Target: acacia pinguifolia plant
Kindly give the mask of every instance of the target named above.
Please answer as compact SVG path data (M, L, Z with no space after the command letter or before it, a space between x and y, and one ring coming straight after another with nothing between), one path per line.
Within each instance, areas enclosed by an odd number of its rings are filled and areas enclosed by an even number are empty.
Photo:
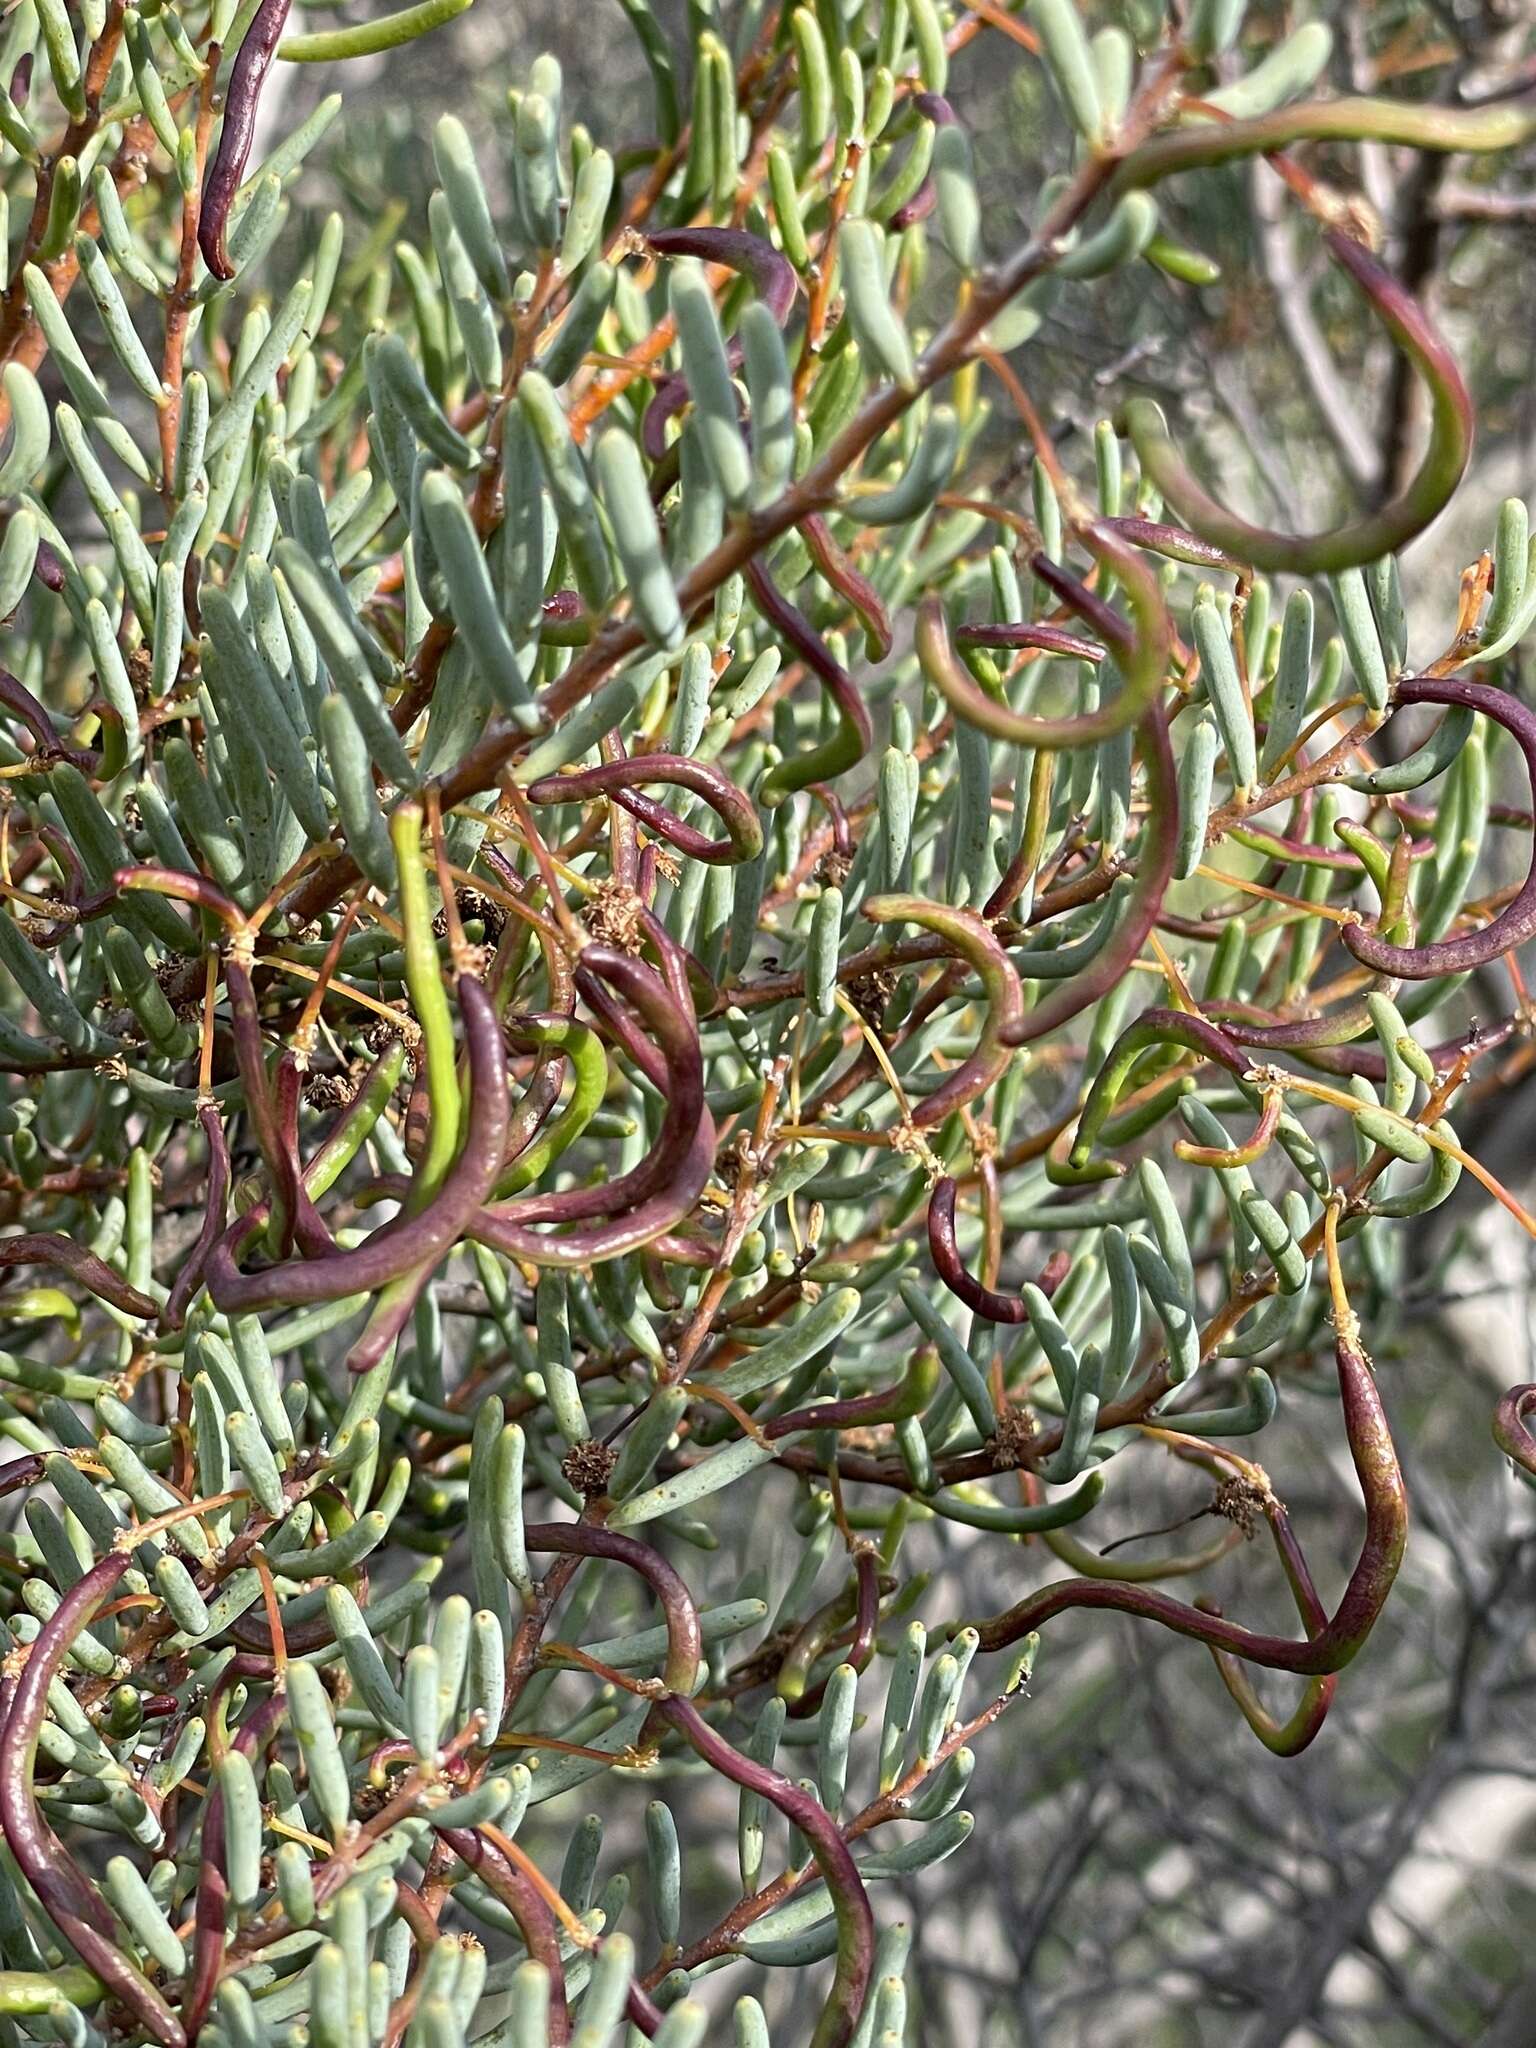
M1473 409L1454 353L1374 249L1351 146L1496 159L1536 132L1525 100L1339 97L1319 21L1279 38L1228 0L1196 0L1169 30L1057 1L692 10L689 48L626 0L655 87L647 134L605 147L563 115L560 67L541 57L483 130L441 118L428 217L388 256L370 222L310 221L293 188L339 101L249 161L273 67L388 51L458 11L441 0L357 27L290 36L286 3L20 0L0 30L4 218L0 743L0 1201L4 1673L0 1704L0 2024L8 2040L234 2048L506 2048L771 2038L755 1995L724 2017L713 1973L810 1972L819 2018L774 2040L885 2048L906 2038L908 1928L877 1897L965 1844L976 1754L1068 1608L1107 1608L1204 1644L1247 1726L1282 1757L1311 1743L1390 1594L1407 1542L1408 1502L1365 1326L1400 1274L1403 1236L1469 1172L1535 1233L1450 1120L1530 1016L1515 952L1536 930L1536 873L1505 887L1497 849L1531 839L1530 804L1493 801L1495 774L1536 779L1536 728L1504 665L1536 617L1536 558L1518 500L1414 660L1396 557L1447 505L1468 467ZM1341 307L1369 315L1423 389L1422 455L1370 511L1304 536L1242 517L1247 469L1219 440L1194 444L1124 365L1089 447L1032 398L1034 341L1118 275L1201 313L1215 265L1159 224L1166 188L1232 185L1261 156L1316 239ZM956 58L981 41L1052 95L1057 171L1028 204L978 185ZM1358 1563L1324 1598L1273 1474L1238 1450L1294 1398L1317 1459L1348 1454L1362 1500ZM998 1612L948 1613L913 1560L947 1524L984 1557ZM1167 1474L1215 1541L1120 1553ZM1499 1403L1488 1463L1536 1475L1528 1386ZM1278 1635L1247 1618L1274 1572L1296 1615ZM1162 1589L1220 1564L1226 1608Z

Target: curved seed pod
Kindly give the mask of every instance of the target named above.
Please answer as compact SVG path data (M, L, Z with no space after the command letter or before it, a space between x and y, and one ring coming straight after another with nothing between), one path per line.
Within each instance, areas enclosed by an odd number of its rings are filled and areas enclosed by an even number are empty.
M1123 410L1123 425L1135 445L1143 473L1195 532L1267 573L1336 574L1397 552L1436 518L1463 476L1471 450L1471 403L1454 358L1419 306L1366 250L1337 230L1328 229L1323 240L1334 260L1345 270L1424 381L1431 399L1431 434L1419 471L1401 493L1374 513L1316 536L1293 536L1267 531L1230 513L1200 487L1176 451L1160 409L1150 400L1132 399ZM1266 124L1248 124L1248 135Z
M596 794L607 795L690 858L711 863L755 860L763 845L762 827L753 804L721 771L705 763L667 754L645 754L537 779L526 787L529 800L537 804L579 801ZM726 829L726 839L714 842L651 800L638 795L633 786L647 781L668 784L692 791L710 805Z
M1008 1064L1007 1035L1023 1016L1022 988L1011 962L985 921L974 913L913 896L893 896L867 898L862 913L873 923L905 921L935 933L980 976L987 1003L986 1017L975 1050L915 1112L913 1122L920 1128L931 1128L957 1108L974 1100L1000 1078Z
M1074 600L1109 641L1123 676L1123 687L1107 708L1073 717L1050 719L1021 715L985 693L953 655L941 600L932 595L920 604L915 637L924 673L956 712L1000 739L1043 748L1096 745L1141 718L1163 680L1171 645L1171 632L1158 581L1132 548L1101 521L1083 529L1083 542L1098 560L1102 573L1113 573L1124 586L1135 617L1135 630L1070 579L1054 575L1051 587L1070 585ZM1035 567L1039 573L1043 558L1036 557Z
M873 734L868 708L848 673L800 611L781 595L760 558L751 559L746 577L754 599L766 620L784 637L823 684L837 707L838 729L830 739L779 764L766 775L757 793L764 807L774 808L795 791L833 778L855 765L868 750Z
M1077 1579L1052 1585L977 1628L982 1647L993 1650L1018 1639L1053 1614L1074 1605L1113 1607L1149 1619L1256 1664L1311 1677L1341 1670L1361 1649L1393 1584L1406 1546L1407 1508L1405 1491L1370 1368L1349 1332L1340 1332L1335 1348L1347 1433L1366 1508L1366 1532L1360 1556L1336 1611L1304 1643L1262 1635L1147 1590L1105 1581Z
M899 315L891 303L886 285L884 232L875 222L863 218L844 221L838 243L847 317L863 353L905 391L915 394L917 387L916 364L911 342Z
M291 0L261 0L234 62L224 98L224 115L218 146L204 181L198 219L198 243L211 274L225 281L236 275L224 243L230 211L242 179L255 130L262 88L286 23Z
M1252 717L1238 673L1227 628L1210 587L1202 585L1191 612L1192 631L1209 700L1222 734L1235 791L1239 799L1257 783L1258 774Z
M1120 1033L1094 1080L1082 1112L1069 1156L1069 1166L1079 1171L1087 1165L1095 1141L1113 1109L1121 1090L1143 1052L1155 1044L1181 1045L1221 1065L1240 1077L1247 1072L1249 1063L1240 1045L1219 1026L1188 1012L1153 1008L1144 1012Z
M1343 941L1356 958L1380 973L1400 979L1423 980L1476 967L1525 942L1536 930L1536 861L1534 857L1531 869L1515 898L1482 930L1445 938L1417 947L1400 947L1352 922L1342 928ZM1504 692L1463 678L1406 678L1397 686L1397 702L1454 705L1483 714L1509 731L1523 755L1536 800L1536 718Z

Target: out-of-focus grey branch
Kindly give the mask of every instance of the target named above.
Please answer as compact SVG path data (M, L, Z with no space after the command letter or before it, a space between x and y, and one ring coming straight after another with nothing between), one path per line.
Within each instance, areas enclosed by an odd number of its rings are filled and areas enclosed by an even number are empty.
M1254 216L1261 264L1275 303L1278 324L1305 380L1324 427L1352 484L1363 492L1373 492L1381 482L1382 466L1378 445L1312 313L1310 280L1298 262L1283 187L1261 160L1252 169Z

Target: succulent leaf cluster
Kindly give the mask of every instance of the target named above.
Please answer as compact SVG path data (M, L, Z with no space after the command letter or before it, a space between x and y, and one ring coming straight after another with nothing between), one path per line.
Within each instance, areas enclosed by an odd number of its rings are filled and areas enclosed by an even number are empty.
M686 44L625 0L653 85L649 136L596 138L568 118L553 58L512 83L497 124L435 123L431 204L392 251L337 211L299 238L296 190L340 95L251 162L273 66L375 55L441 25L466 0L429 0L357 27L289 34L287 0L18 0L0 29L0 394L0 1075L0 1492L14 1500L0 1548L0 2029L17 2041L225 2048L768 2044L771 1993L720 1999L716 1971L810 1973L816 2017L772 2040L890 2048L908 2037L907 1925L879 1899L965 1846L981 1738L1021 1704L1043 1631L1067 1608L1101 1608L1176 1631L1210 1653L1243 1726L1284 1757L1311 1743L1393 1588L1409 1516L1369 1323L1400 1281L1405 1231L1471 1174L1536 1229L1455 1133L1457 1094L1530 1019L1514 953L1536 933L1536 867L1512 883L1500 850L1531 840L1536 728L1508 666L1536 619L1536 550L1517 499L1445 608L1440 646L1411 652L1399 556L1445 509L1468 467L1474 410L1455 353L1378 252L1347 184L1353 144L1497 160L1536 131L1527 105L1340 96L1320 21L1277 38L1230 0L1200 0L1143 38L1071 0L691 10ZM1426 430L1404 482L1315 534L1265 528L1180 420L1128 377L1090 434L1061 435L1032 398L1032 343L1112 278L1199 297L1215 267L1163 225L1165 187L1270 163L1348 303L1419 380ZM1049 80L1059 170L1025 206L990 203L952 66L983 36ZM1359 1562L1330 1602L1253 1440L1292 1399L1359 1476ZM1127 1557L1100 1547L1170 1459L1206 1535ZM1295 1627L1276 1635L1179 1584L1229 1561L1288 1588ZM988 1547L996 1612L950 1614L924 1566L937 1536ZM1499 1404L1488 1459L1536 1480L1535 1387Z

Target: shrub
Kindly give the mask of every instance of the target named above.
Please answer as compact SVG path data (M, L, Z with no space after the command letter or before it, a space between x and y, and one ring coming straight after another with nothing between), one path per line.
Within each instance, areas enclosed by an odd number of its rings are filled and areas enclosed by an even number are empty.
M704 1978L733 1959L817 1975L813 2048L904 2037L906 1931L870 1895L963 1846L979 1738L1022 1697L1041 1629L1068 1607L1116 1609L1204 1643L1244 1722L1283 1756L1310 1743L1392 1588L1407 1502L1362 1325L1401 1281L1399 1224L1443 1203L1465 1167L1536 1228L1458 1142L1448 1114L1469 1071L1518 1025L1471 1026L1462 985L1536 930L1536 882L1495 884L1489 772L1515 751L1536 776L1536 723L1499 677L1536 610L1524 508L1507 503L1436 658L1411 666L1396 556L1447 504L1468 463L1472 409L1452 352L1371 247L1365 214L1319 177L1317 143L1495 153L1532 132L1525 110L1328 97L1320 25L1276 43L1213 0L1166 40L1086 28L1067 0L953 17L920 0L696 21L687 69L641 0L626 6L653 75L655 141L614 155L562 118L559 66L541 58L484 144L442 118L426 242L382 250L334 214L292 250L293 183L337 101L247 167L259 96L273 56L339 64L432 27L452 2L284 42L287 0L183 11L23 0L5 27L4 186L21 241L4 307L3 753L5 1186L2 1491L22 1501L7 1557L0 2009L30 2039L353 2048L705 2039ZM1425 450L1403 489L1315 537L1266 529L1225 508L1243 479L1130 388L1081 461L1030 401L1030 338L1109 275L1171 278L1196 310L1212 266L1159 229L1161 188L1263 154L1428 396ZM948 59L991 24L1053 88L1062 164L1012 244L981 202ZM1359 1474L1365 1535L1345 1591L1321 1598L1275 1479L1233 1447L1270 1421L1282 1378ZM1159 1590L1264 1530L1296 1614L1275 1634ZM1105 1500L1129 1524L1169 1453L1206 1547L1116 1559L1085 1540ZM950 1616L918 1566L946 1525L988 1549L1000 1612ZM1524 1387L1499 1406L1497 1444L1536 1475ZM580 1786L601 1815L527 1818ZM1300 1696L1266 1707L1254 1670L1301 1679ZM734 2039L766 2042L764 2009L741 1997ZM1256 1544L1233 1583L1242 1602L1268 1569Z

